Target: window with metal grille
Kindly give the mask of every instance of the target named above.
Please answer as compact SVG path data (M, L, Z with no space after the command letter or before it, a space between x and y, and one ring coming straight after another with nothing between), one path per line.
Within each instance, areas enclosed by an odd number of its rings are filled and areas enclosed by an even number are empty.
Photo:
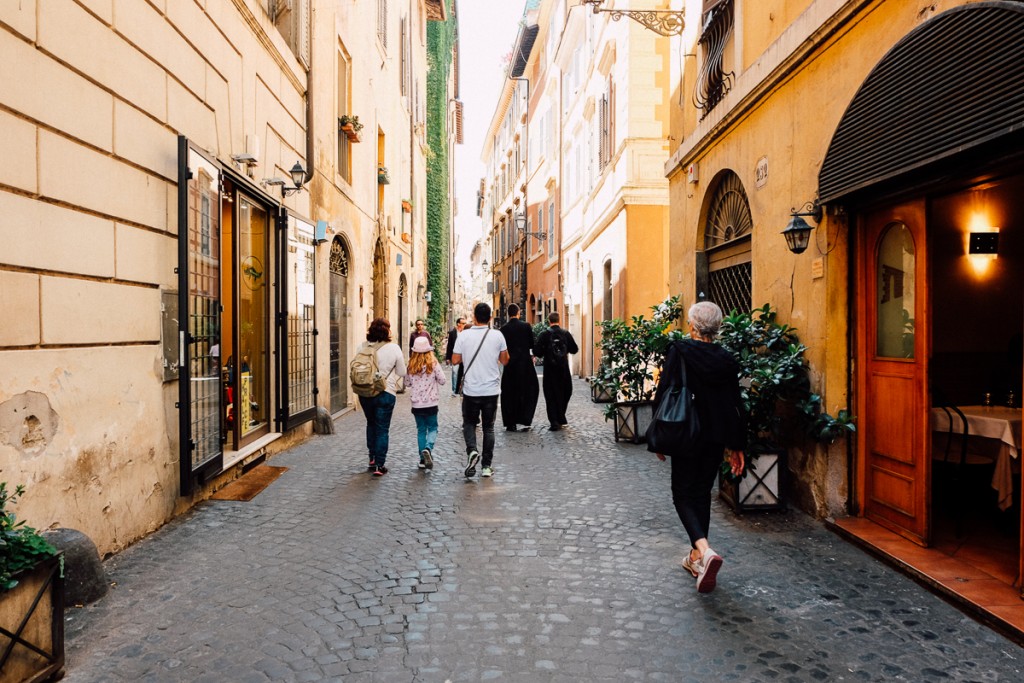
M752 218L746 193L738 176L731 171L725 171L716 181L705 224L704 241L704 251L698 254L697 291L716 303L727 313L734 308L747 313L751 307L752 266L751 261Z
M693 101L696 108L702 110L701 120L707 116L732 88L735 72L725 70L725 49L732 32L734 22L733 5L732 0L725 0L716 4L708 4L704 15L704 26L699 42L701 47L702 61L696 84Z
M288 417L294 417L315 407L315 388L314 327L315 323L314 292L315 259L314 254L314 226L289 215L288 226L288 269L287 286L289 291L287 317L287 381Z

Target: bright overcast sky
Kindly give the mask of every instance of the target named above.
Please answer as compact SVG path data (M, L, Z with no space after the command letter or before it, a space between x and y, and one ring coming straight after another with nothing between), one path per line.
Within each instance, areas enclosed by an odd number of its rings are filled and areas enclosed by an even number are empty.
M491 120L505 76L503 56L512 50L525 4L525 0L458 0L461 65L460 97L464 103L463 144L456 147L455 172L455 189L459 212L455 220L459 243L456 258L456 268L465 278L469 277L469 256L473 245L481 236L481 219L476 216L476 194L485 169L480 159L487 127Z

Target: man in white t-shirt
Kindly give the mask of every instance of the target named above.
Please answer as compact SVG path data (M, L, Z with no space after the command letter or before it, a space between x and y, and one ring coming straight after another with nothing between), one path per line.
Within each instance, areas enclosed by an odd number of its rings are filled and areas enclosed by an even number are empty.
M485 303L478 303L474 309L474 325L460 333L456 340L452 356L452 365L463 363L462 395L463 430L467 451L467 466L464 473L467 478L476 475L476 465L482 459L477 447L476 427L482 418L483 448L481 477L492 477L492 464L494 444L494 425L500 392L500 365L507 365L509 358L505 338L499 331L490 328L491 308Z

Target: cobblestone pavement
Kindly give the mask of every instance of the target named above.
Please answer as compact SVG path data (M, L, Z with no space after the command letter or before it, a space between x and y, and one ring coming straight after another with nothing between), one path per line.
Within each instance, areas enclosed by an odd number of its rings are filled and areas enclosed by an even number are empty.
M567 430L551 433L539 419L530 433L498 432L494 479L464 479L458 399L444 397L435 469L427 474L416 469L415 429L406 396L400 396L392 430L389 475L377 479L365 473L364 420L359 412L339 419L335 436L317 436L271 461L290 469L251 502L207 502L105 563L115 589L92 607L68 611L68 681L188 681L192 682L337 681L407 682L416 681L1022 681L1022 650L826 530L799 512L738 517L716 503L712 524L712 545L726 558L715 593L700 596L680 563L686 548L685 534L670 502L668 467L638 446L618 445L583 383L577 383Z

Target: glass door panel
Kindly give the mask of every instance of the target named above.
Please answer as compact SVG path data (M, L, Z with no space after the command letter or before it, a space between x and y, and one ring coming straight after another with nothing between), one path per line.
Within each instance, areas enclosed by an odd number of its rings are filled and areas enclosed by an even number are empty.
M179 138L179 316L179 339L180 479L182 495L192 490L196 473L214 463L219 464L222 453L221 322L220 290L221 268L221 220L220 197L221 175L218 166L190 146L185 138Z
M238 199L238 269L239 293L236 312L238 323L238 393L234 411L242 440L268 431L270 374L269 322L268 318L270 301L268 259L269 216L267 211L239 194Z

